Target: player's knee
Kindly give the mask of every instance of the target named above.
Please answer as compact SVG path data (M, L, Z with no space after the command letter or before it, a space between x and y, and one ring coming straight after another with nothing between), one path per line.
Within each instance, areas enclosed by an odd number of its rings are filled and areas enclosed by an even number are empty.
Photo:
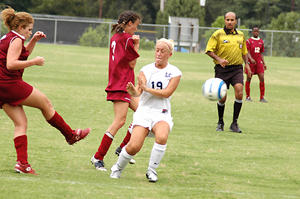
M20 121L15 121L14 123L16 133L17 132L26 132L27 130L27 120L24 120Z
M161 136L157 136L155 140L156 143L158 144L165 145L167 142L168 136L166 135L159 135Z
M118 125L120 128L123 127L126 121L126 118L122 118L117 121Z
M128 154L133 155L134 155L140 151L141 147L139 144L135 143L128 143L127 147L126 145L126 150Z

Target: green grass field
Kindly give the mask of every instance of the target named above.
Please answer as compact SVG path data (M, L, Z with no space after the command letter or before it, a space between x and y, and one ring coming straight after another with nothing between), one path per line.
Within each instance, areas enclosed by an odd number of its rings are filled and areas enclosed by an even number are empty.
M201 92L203 82L214 75L212 60L206 55L175 53L169 62L181 68L183 75L181 82L172 99L172 112L175 124L169 138L167 151L158 170L159 181L154 184L148 182L145 177L148 161L154 140L153 138L147 138L143 148L136 156L136 164L127 166L119 180L109 178L110 172L96 171L89 161L97 149L103 135L113 118L112 104L105 100L106 94L104 90L107 83L108 49L58 45L39 44L31 57L38 55L45 57L46 61L45 66L34 66L25 70L24 79L47 95L56 109L73 128L92 127L92 132L86 139L73 146L68 145L61 134L46 122L39 110L25 107L28 119L29 155L29 162L39 175L35 176L16 174L13 169L16 157L13 141L13 124L1 109L0 116L0 155L0 198L45 199L71 198L146 199L166 198L179 199L185 198L256 199L300 198L300 77L300 58L270 57L265 58L268 68L265 74L266 84L266 98L270 103L264 104L259 102L258 78L254 76L251 86L251 95L254 102L244 102L239 120L240 129L244 130L242 134L231 133L228 129L232 119L233 99L233 89L229 89L225 112L225 132L216 132L217 113L216 104L203 98ZM118 158L114 152L123 138L132 119L132 111L129 111L127 122L117 135L105 159L106 166L109 170ZM136 75L142 66L154 61L154 51L141 51L136 70Z

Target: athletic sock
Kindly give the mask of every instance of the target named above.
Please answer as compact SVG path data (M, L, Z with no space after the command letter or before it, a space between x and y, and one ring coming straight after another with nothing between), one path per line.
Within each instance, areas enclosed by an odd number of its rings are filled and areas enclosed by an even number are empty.
M132 128L132 123L131 123L128 128L127 133L122 142L120 145L121 149L122 148L126 145L127 145L127 144L129 141L131 136Z
M265 86L264 82L260 82L259 86L260 90L260 99L263 99L264 98L265 90Z
M126 148L127 147L123 148L119 156L118 160L116 164L119 167L117 168L123 170L126 166L128 163L134 156L131 155L127 153Z
M250 82L246 81L245 86L246 97L250 97Z
M73 134L72 135L73 130L71 128L57 112L55 112L54 116L49 120L47 121L49 124L57 129L63 134L66 139L70 139L71 138Z
M154 143L150 157L148 169L151 169L152 171L156 171L156 168L159 166L160 162L162 159L165 153L167 145L166 144L164 145L159 144L155 143Z
M113 135L112 135L108 132L106 132L103 137L100 145L97 152L96 152L94 156L96 159L103 160L104 158L104 157L109 149L114 137Z
M217 103L218 115L219 119L218 123L224 123L223 118L225 107L225 103L223 104L219 102Z
M17 155L17 161L21 162L23 164L28 164L28 160L27 147L28 143L27 140L27 136L25 135L21 135L23 136L19 136L15 138L14 139L14 143Z
M236 99L234 103L234 108L233 119L233 123L236 123L238 119L242 105L243 100L242 102L242 100L238 100Z

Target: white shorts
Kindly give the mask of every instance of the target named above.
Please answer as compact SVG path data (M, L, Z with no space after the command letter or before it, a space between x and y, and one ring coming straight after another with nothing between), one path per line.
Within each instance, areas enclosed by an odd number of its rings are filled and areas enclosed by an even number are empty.
M168 123L169 124L170 132L171 132L173 125L173 120L171 114L167 112L163 112L163 110L152 109L142 110L138 108L134 114L133 117L133 127L137 125L141 126L145 128L149 129L149 134L155 125L155 124L161 121L164 121Z

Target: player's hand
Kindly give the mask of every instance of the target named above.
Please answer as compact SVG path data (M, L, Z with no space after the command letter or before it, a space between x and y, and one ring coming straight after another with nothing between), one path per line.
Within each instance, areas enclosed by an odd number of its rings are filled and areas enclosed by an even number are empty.
M247 75L250 79L252 77L252 73L250 67L248 63L245 64L245 68L247 71Z
M139 75L138 80L139 87L143 90L146 91L147 87L146 84L146 80L144 76Z
M230 63L228 61L224 59L220 59L219 62L219 64L222 66L220 67L226 68L224 67Z
M264 70L267 70L267 66L265 64L264 66Z
M139 44L140 38L140 36L138 35L133 35L132 37L134 44Z
M137 93L135 87L132 83L133 82L128 82L126 88L128 93L132 96L136 96Z
M40 66L44 65L44 63L45 59L42 57L38 56L33 59L33 60L35 64L35 65L39 65Z
M38 41L43 38L46 38L46 34L42 33L44 32L38 31L33 35L33 40L34 38L37 42Z
M256 61L252 58L250 58L250 62L253 64L256 64Z

